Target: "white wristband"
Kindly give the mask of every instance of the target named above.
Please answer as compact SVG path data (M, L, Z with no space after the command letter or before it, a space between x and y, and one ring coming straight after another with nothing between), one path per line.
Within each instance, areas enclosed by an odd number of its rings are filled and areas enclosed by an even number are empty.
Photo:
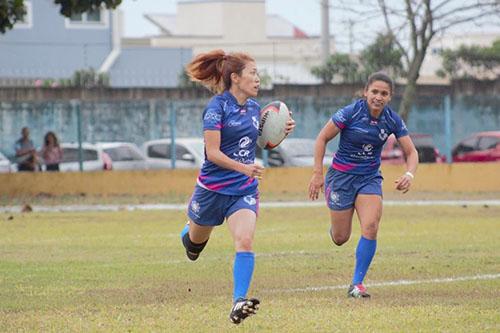
M412 179L414 179L414 175L409 171L408 171L404 174L410 177Z

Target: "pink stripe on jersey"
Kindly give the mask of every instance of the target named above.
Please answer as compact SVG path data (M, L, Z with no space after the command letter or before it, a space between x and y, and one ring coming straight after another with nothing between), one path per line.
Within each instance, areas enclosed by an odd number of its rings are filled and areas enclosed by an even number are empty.
M222 127L222 124L217 124L214 126L218 129L222 129L223 125Z
M209 184L204 184L202 181L201 177L199 177L199 182L201 186L213 191L215 191L219 190L231 184L234 181L229 181L221 183Z
M340 130L341 128L341 130L345 128L345 124L339 122L335 122L335 123Z
M337 162L333 161L332 166L335 169L340 171L345 172L349 171L355 168L355 165L349 164L341 164Z
M248 186L253 183L253 180L254 182L255 178L249 178L249 180L243 184L243 185L238 188L241 189L242 189Z

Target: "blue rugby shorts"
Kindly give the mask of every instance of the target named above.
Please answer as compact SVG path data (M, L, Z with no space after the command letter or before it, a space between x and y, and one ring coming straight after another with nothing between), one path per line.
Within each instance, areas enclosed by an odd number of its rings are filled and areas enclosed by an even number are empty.
M224 221L227 218L237 211L243 209L248 209L253 211L258 216L259 202L259 194L257 190L252 194L240 196L234 195L225 195L196 186L193 194L190 200L187 211L189 218L198 225L209 226L214 226L221 225Z
M330 167L325 178L325 199L329 208L332 210L344 210L354 207L356 196L359 194L372 194L382 196L382 184L383 178L378 170L375 174L361 175L351 174L339 171Z

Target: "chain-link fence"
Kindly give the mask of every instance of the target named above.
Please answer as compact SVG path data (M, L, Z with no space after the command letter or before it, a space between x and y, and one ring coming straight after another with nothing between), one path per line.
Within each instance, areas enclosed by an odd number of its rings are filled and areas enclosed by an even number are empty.
M147 100L111 102L101 101L97 102L79 101L25 102L0 102L0 149L6 156L12 156L14 152L14 143L20 136L21 127L30 127L31 137L37 147L42 145L43 137L47 131L54 131L62 142L78 142L80 133L82 142L100 142L119 141L130 142L140 145L149 140L164 138L202 137L201 114L208 100L177 101L177 100L153 99ZM449 157L452 145L472 133L490 130L500 130L500 96L465 96L452 98L448 96L419 98L409 117L407 124L411 132L425 133L432 135L436 146ZM293 137L315 138L320 130L337 109L352 102L352 97L320 98L306 97L290 98L285 101L292 111L297 124ZM274 98L266 98L258 101L263 105ZM392 104L396 109L400 101L395 100ZM334 149L338 140L331 142L331 148Z

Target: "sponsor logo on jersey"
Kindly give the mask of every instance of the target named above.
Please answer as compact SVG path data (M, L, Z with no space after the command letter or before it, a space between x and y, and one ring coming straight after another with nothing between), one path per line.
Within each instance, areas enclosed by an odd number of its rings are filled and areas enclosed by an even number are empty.
M256 116L252 116L252 120L253 126L257 129L259 129L259 121Z
M247 148L252 142L252 140L247 136L243 137L242 137L239 142L239 147L243 149L243 148Z
M342 109L337 112L337 118L340 122L344 123L346 120L346 118L344 114L344 109Z
M221 120L221 115L217 113L218 112L211 110L209 110L205 113L204 120L209 121L217 121L217 122Z
M191 203L190 207L192 211L196 214L198 214L200 210L200 205L197 201L193 200Z
M387 139L388 135L388 134L385 129L380 129L380 132L378 136L381 141L385 141Z
M233 160L246 164L253 163L253 159L248 158L252 152L248 149L253 141L247 136L243 137L239 140L239 149L238 151L233 153Z
M339 196L338 192L331 192L330 195L330 200L335 204L339 204L340 200L340 194Z
M402 128L403 130L407 130L407 127L403 119L402 122Z
M255 205L256 203L256 199L251 195L246 195L248 196L244 196L243 200L249 205Z
M242 124L241 121L239 121L231 120L227 125L227 127L236 127L241 125Z
M362 147L364 152L368 153L372 151L373 149L373 145L369 144L363 144L363 146Z

